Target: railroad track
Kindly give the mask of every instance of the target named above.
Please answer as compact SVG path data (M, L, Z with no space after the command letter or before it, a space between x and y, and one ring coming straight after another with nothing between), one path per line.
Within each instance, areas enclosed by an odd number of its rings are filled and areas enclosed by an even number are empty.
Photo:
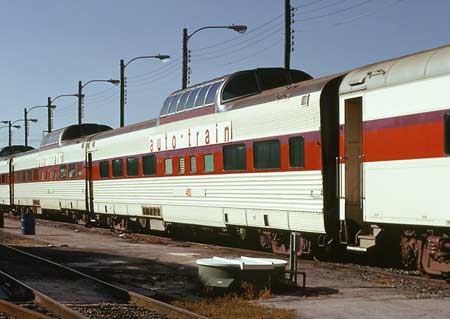
M4 244L0 244L0 254L2 258L0 262L0 282L2 289L9 296L10 301L0 301L0 319L2 312L16 318L45 319L49 318L80 319L115 318L148 318L169 319L176 318L183 319L187 318L206 319L205 317L125 289L50 260ZM50 312L45 314L44 309ZM122 312L125 317L120 317Z
M447 282L443 279L428 278L413 274L398 273L398 269L387 268L383 269L382 267L363 265L365 264L344 263L340 261L320 261L320 264L357 270L363 272L369 272L375 275L383 276L398 280L407 280L412 281L422 286L428 284L432 285L434 287L441 287L445 289L450 289L450 287ZM233 246L225 246L215 243L206 243L191 241L184 241L179 244L184 245L203 247L208 246L223 249L228 251L232 254L243 255L251 255L256 253L261 254L268 258L280 258L280 255L276 253ZM140 240L151 243L176 245L178 240L168 237L139 233L127 233L126 235L129 239ZM62 221L58 221L43 219L39 219L39 222L43 222L45 225L50 226L57 227L55 224L72 229L78 229L80 225L69 223ZM97 232L103 234L110 234L110 230L108 229L96 227L86 228L90 230L94 229ZM299 269L303 264L318 262L307 257L299 260Z

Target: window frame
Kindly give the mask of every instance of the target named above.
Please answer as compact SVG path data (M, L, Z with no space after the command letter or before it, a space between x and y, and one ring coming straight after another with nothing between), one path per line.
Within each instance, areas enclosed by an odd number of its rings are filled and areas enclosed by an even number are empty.
M248 93L244 95L239 96L226 99L223 98L223 94L226 92L226 88L229 83L236 79L236 77L240 76L245 75L246 72L241 72L243 73L237 74L224 83L222 93L220 97L221 103L225 103L251 96L261 93L261 88L259 83L258 78L255 72L251 72L255 80L256 85L257 87L257 91L255 92Z
M151 154L147 155L143 155L141 161L142 159L142 175L145 176L156 176L157 174L157 159L155 154ZM153 158L153 161L151 167L153 172L149 174L147 173L146 172L146 162L145 158Z
M60 180L66 180L68 179L68 175L67 164L61 164L63 165L59 165L59 172ZM63 168L64 170L64 175L62 172Z
M76 163L72 163L68 164L68 166L67 175L68 179L76 179L77 177L76 167ZM74 174L72 177L70 176L71 168L72 166Z
M181 96L178 102L176 108L176 112L174 113L179 113L184 112L185 106L188 99L192 91L193 90L189 90L185 92L184 92ZM180 107L180 104L184 96L186 96L186 99L184 100L183 107L182 109L178 108Z
M111 174L110 165L111 167L109 160L103 160L99 162L99 175L101 179L105 179L110 178ZM106 166L107 175L102 174L103 171L102 166L105 166L104 164L106 164Z
M204 173L208 173L208 174L216 172L215 171L215 158L214 153L203 154L203 169ZM206 167L206 159L211 157L212 159L212 170L207 170Z
M252 146L253 148L253 166L255 170L277 170L281 169L281 144L279 139L270 139L272 140L255 141ZM257 152L256 150L258 145L262 145L264 143L268 144L273 142L277 142L275 143L278 144L278 167L258 167L257 163L257 159L256 154L257 156Z
M204 107L205 105L206 97L208 92L212 85L211 84L207 84L203 86L202 86L198 92L194 105L194 109L198 109ZM197 102L199 98L201 92L205 91L203 92L205 92L204 94L202 103L199 105L197 105Z
M223 157L222 155L223 165L223 170L226 172L237 172L246 171L247 169L247 148L245 143L237 143L235 144L225 145L222 147L222 151ZM228 149L232 149L238 147L238 148L243 146L244 148L244 168L235 168L227 169L226 166L226 155L225 157L226 152Z
M164 175L170 176L171 174L172 176L174 171L173 166L173 158L165 158L164 161ZM169 173L168 168L169 166L166 164L170 163L170 171Z
M184 175L186 172L186 161L184 157L185 156L180 156L178 159L178 172L180 175ZM181 165L181 162L183 162L183 165ZM183 167L183 171L182 169Z
M77 164L77 176L78 178L82 178L83 174L83 163L79 162Z
M195 155L190 155L189 158L189 174L197 174L198 169L197 168L197 156ZM195 166L191 164L194 163L195 163ZM195 168L193 171L193 167Z
M216 100L217 94L220 88L223 81L217 81L219 82L212 83L205 97L205 106L210 106L215 104ZM207 100L211 91L214 88L212 87L216 87L217 86L213 97L213 101L209 103L207 103Z
M178 93L173 96L170 104L168 108L167 115L171 115L176 113L177 111L177 107L180 99L183 94L182 93ZM172 105L172 102L175 98L176 102L174 109L171 113L170 109Z
M193 110L195 107L196 100L199 92L201 89L201 87L196 87L191 90L191 94L189 95L188 99L185 104L184 110L186 111ZM186 108L186 107L188 103L191 98L192 94L194 94L195 91L195 96L193 96L192 107L188 108Z
M122 158L117 158L119 159L114 159L111 161L112 171L111 176L114 178L120 178L124 177L124 162ZM119 168L120 174L116 174L116 167ZM114 164L118 162L120 162L120 165L118 166Z
M139 157L135 156L137 157L128 157L127 156L125 165L126 167L126 176L129 177L134 177L139 176ZM135 160L136 162L136 169L135 174L129 174L129 161L131 160Z
M293 136L288 139L289 164L289 168L295 168L293 169L304 168L305 166L305 145L304 136ZM300 162L301 166L296 166L292 165L293 159L292 160L293 155L291 152L291 141L295 140L293 139L300 139L302 148L301 149L301 155Z

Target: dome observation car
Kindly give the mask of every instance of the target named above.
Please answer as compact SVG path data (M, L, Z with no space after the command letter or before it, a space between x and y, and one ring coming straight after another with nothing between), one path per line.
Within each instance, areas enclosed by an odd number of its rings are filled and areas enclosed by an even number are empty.
M281 68L260 68L257 69L241 71L192 86L183 90L179 90L172 93L168 96L163 104L160 114L161 118L176 114L205 108L215 106L214 111L219 112L222 110L219 106L224 103L258 94L271 89L288 85L295 83L312 79L311 75L299 70L288 70Z

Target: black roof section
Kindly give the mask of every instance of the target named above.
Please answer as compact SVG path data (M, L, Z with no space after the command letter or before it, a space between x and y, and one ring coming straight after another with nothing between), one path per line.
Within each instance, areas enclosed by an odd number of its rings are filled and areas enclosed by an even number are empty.
M73 125L53 131L43 137L40 145L41 147L49 145L56 144L76 139L101 132L112 130L112 128L106 125L97 124L93 123L86 123L79 125Z

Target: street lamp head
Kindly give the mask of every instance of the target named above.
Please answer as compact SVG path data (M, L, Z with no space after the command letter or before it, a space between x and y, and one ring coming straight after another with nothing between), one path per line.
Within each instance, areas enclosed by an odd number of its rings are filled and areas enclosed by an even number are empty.
M56 105L52 105L49 107L53 110L56 109Z
M247 28L247 26L243 25L232 25L228 27L228 28L233 30L239 33L241 33L241 34L246 32Z
M38 119L28 119L28 121L30 121L34 123L38 122Z
M111 83L116 86L120 84L120 80L110 79L106 81L110 83Z
M163 62L168 62L170 60L170 56L169 55L165 55L157 54L159 55L154 56L159 59Z
M6 124L10 123L8 122L10 121L1 121L1 123Z
M19 125L12 125L13 128L19 129L22 127Z

